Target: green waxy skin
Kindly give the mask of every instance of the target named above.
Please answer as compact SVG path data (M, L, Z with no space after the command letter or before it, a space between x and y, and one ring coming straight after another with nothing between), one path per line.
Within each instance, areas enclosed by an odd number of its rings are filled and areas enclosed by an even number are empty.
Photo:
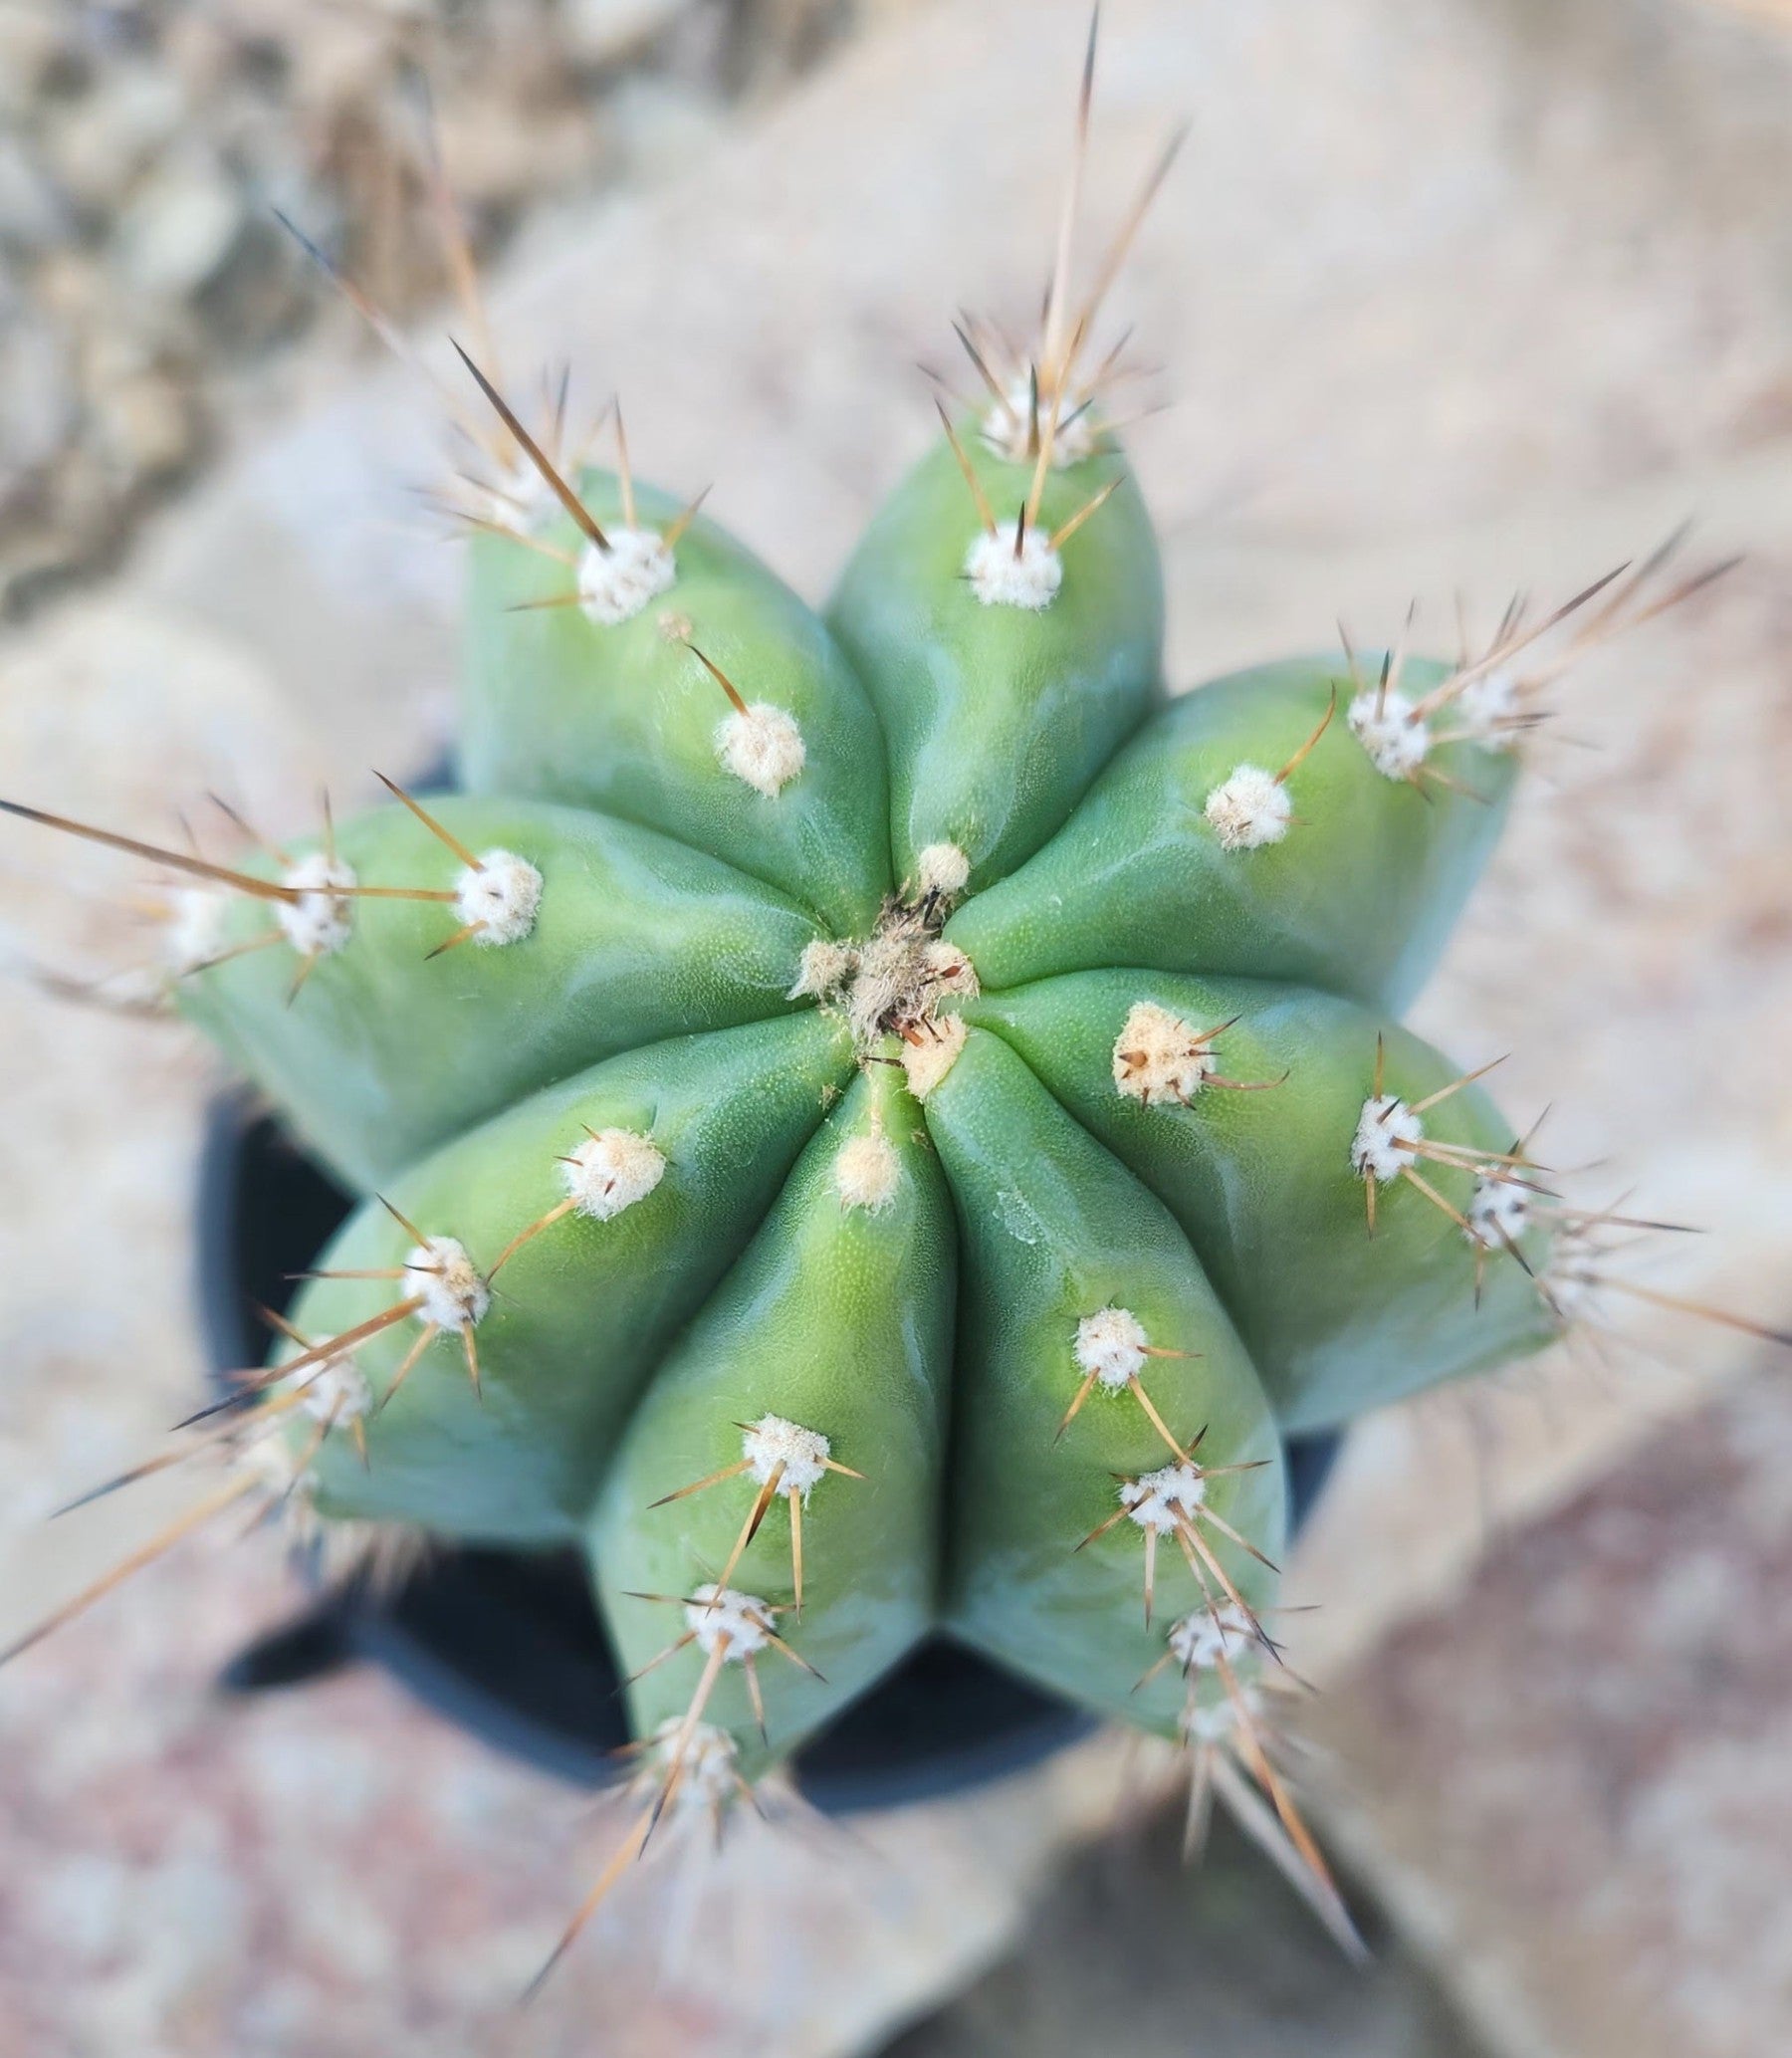
M1367 1237L1364 1181L1353 1172L1349 1148L1374 1081L1378 1036L1385 1042L1384 1091L1417 1103L1457 1077L1457 1067L1405 1030L1353 1003L1297 987L1241 980L1206 980L1127 971L1075 974L966 1004L965 1016L1002 1035L1076 1118L1171 1208L1246 1343L1284 1432L1329 1429L1417 1389L1539 1349L1556 1331L1532 1280L1505 1255L1486 1258L1477 1305L1473 1249L1461 1228L1403 1180L1379 1189L1376 1236ZM1270 1087L1243 1093L1206 1084L1188 1103L1142 1104L1116 1087L1113 1054L1132 1007L1143 1001L1165 1008L1202 1031L1238 1019L1213 1046L1224 1075ZM1423 1114L1428 1137L1496 1154L1511 1150L1515 1133L1478 1086L1467 1086ZM1414 1167L1458 1213L1466 1209L1475 1183L1470 1172L1421 1160ZM1540 1267L1548 1240L1534 1229L1519 1240L1528 1262Z
M302 1139L352 1186L363 1191L487 1114L615 1052L697 1029L722 1028L778 1014L814 923L779 892L666 836L596 814L525 800L431 797L431 813L476 855L495 846L529 859L543 875L542 897L532 934L489 948L470 940L436 961L427 955L461 926L452 905L391 899L355 900L349 942L315 963L296 1002L290 998L301 961L284 941L195 975L178 988L184 1012L278 1101ZM448 888L464 867L408 810L394 804L339 827L336 847L363 884ZM234 911L233 942L273 926L269 904L256 902Z
M1269 1557L1281 1551L1284 1491L1280 1452L1266 1399L1249 1360L1184 1236L1163 1206L1067 1115L1001 1038L973 1029L954 1069L928 1098L928 1118L959 1207L965 1279L955 1440L947 1615L955 1632L1024 1675L1094 1709L1174 1735L1186 1689L1173 1667L1136 1689L1139 1678L1163 1656L1166 1624L1205 1599L1172 1537L1159 1543L1153 1630L1143 1620L1143 1532L1128 1518L1079 1551L1071 1547L1116 1512L1116 1483L1177 1462L1131 1392L1096 1389L1061 1436L1058 1429L1083 1379L1072 1354L1079 1319L1113 1305L1133 1312L1154 1344L1194 1356L1150 1359L1140 1379L1169 1429L1186 1447L1204 1430L1197 1461L1205 1466L1255 1465L1211 1483L1212 1505ZM1246 1600L1260 1605L1269 1587L1267 1570L1216 1535L1215 1550Z
M517 541L484 533L474 538L463 696L462 773L470 790L519 794L596 807L667 832L777 886L841 934L863 933L890 884L886 853L866 825L882 821L886 806L883 751L865 694L822 623L763 564L717 525L699 516L675 546L676 583L618 625L592 621L576 606L542 608L530 604L571 591L574 572ZM716 737L730 704L682 638L686 637L727 674L745 701L781 707L796 719L807 755L802 772L775 799L756 791L719 765ZM618 486L608 474L585 472L579 497L607 532L622 521ZM638 521L664 531L679 512L671 498L644 486L638 493ZM557 514L538 539L574 554L583 541L569 520Z
M943 441L918 464L875 518L844 573L828 610L828 621L861 676L883 725L890 763L893 863L899 879L914 880L920 851L942 842L958 845L970 859L973 890L1013 870L1053 834L1095 775L1162 697L1163 590L1156 539L1123 457L1102 454L1048 474L1037 527L1049 535L1118 478L1112 497L1062 548L1062 587L1044 610L981 603L963 575L967 550L981 532L979 515L951 449ZM1031 485L1032 469L993 454L967 422L962 439L1000 524L1011 524Z
M1124 962L1156 970L1297 980L1399 1012L1424 983L1499 831L1516 772L1513 759L1466 744L1441 746L1427 762L1465 791L1435 785L1427 792L1379 773L1346 724L1352 683L1344 659L1307 658L1256 668L1216 681L1172 703L1111 765L1058 835L1022 869L961 909L948 933L972 958L987 990ZM1209 795L1242 764L1276 772L1291 759L1324 717L1336 688L1337 716L1288 784L1296 821L1280 843L1227 851L1203 813ZM1415 695L1439 681L1443 666L1410 661L1405 672Z
M460 1335L445 1331L428 1347L389 1406L367 1421L368 1466L338 1437L320 1456L321 1506L330 1514L416 1522L463 1539L538 1544L576 1536L627 1412L673 1336L700 1307L758 1227L832 1095L851 1075L850 1045L831 1021L813 1013L632 1051L536 1095L442 1150L392 1185L390 1203L425 1236L453 1236L484 1269L517 1233L566 1197L558 1160L592 1132L614 1127L650 1137L667 1162L654 1191L604 1222L574 1212L526 1244L498 1274L490 1308L475 1330L482 1391L474 1396ZM291 1316L306 1337L330 1337L362 1322L413 1290L409 1280L324 1279L306 1286ZM378 1201L358 1209L319 1262L322 1269L384 1269L404 1264L413 1239ZM420 1333L414 1317L372 1338L356 1356L378 1396Z
M893 1666L933 1623L956 1274L950 1202L918 1109L888 1066L869 1065L815 1136L759 1236L662 1366L612 1467L589 1533L595 1581L625 1671L638 1674L686 1630L684 1611L636 1594L688 1595L723 1571L759 1488L746 1474L664 1506L650 1504L741 1460L741 1426L771 1414L827 1436L833 1459L864 1476L825 1475L813 1487L801 1518L804 1570L803 1612L781 1615L778 1628L823 1680L770 1649L756 1659L769 1740L752 1749L748 1770L788 1748ZM730 1588L787 1607L792 1599L790 1517L781 1496L729 1578ZM635 1680L629 1697L637 1734L685 1713L705 1661L700 1649L691 1645ZM844 1204L834 1176L842 1147L881 1134L898 1164L890 1196L877 1208ZM748 1743L756 1728L740 1665L725 1666L705 1714Z
M493 1294L474 1327L480 1390L452 1324L430 1341L389 1403L327 1437L307 1486L317 1512L519 1546L580 1543L657 1776L698 1718L727 1732L719 1771L758 1775L938 1629L1081 1705L1167 1735L1227 1691L1218 1665L1184 1676L1169 1633L1232 1597L1272 1608L1286 1518L1281 1440L1551 1339L1537 1284L1505 1252L1477 1257L1459 1224L1475 1175L1420 1160L1441 1206L1397 1179L1380 1187L1374 1240L1350 1152L1384 1039L1387 1089L1418 1102L1458 1071L1389 1019L1430 963L1500 823L1512 762L1464 744L1437 744L1427 793L1379 774L1339 713L1286 783L1293 817L1277 841L1227 850L1204 813L1208 795L1241 765L1281 768L1317 728L1343 667L1306 659L1221 681L1158 713L1163 596L1148 521L1117 453L1049 473L1037 535L1119 484L1062 548L1062 583L1041 609L983 604L964 572L980 521L944 442L897 491L848 567L825 627L723 532L699 522L678 545L676 583L619 626L522 604L568 588L572 572L520 543L482 535L476 549L465 764L476 794L428 802L462 844L526 857L544 879L532 932L431 957L461 920L448 903L359 899L346 946L319 959L290 1007L296 954L280 944L198 973L183 998L320 1154L430 1237L456 1239ZM798 1615L789 1502L775 1496L726 1578L812 1673L768 1642L749 1676L685 1599L728 1567L769 1475L752 1442L766 1418L825 1437L835 1464L807 1481ZM369 1198L321 1262L384 1277L313 1280L291 1313L305 1339L341 1336L417 1291L409 1230ZM1141 1001L1218 1036L1215 1063L1249 1093L1201 1079L1145 1106L1116 1085L1116 1041ZM716 755L727 704L686 635L754 701L785 708L802 730L803 768L772 795L748 788ZM396 805L341 828L338 849L362 883L446 889L462 865L420 820ZM568 1157L618 1132L650 1144L665 1170L618 1205L569 1210ZM1137 1387L1096 1383L1064 1423L1091 1364L1084 1320L1120 1310L1149 1340ZM1193 1529L1179 1534L1160 1498L1150 1625L1145 1620L1147 1535L1119 1493L1188 1463ZM1513 1131L1472 1087L1424 1112L1428 1137L1502 1154ZM377 1404L422 1332L414 1310L353 1348ZM1011 522L1031 475L966 437L998 518ZM294 1455L316 1442L317 1416L290 1408L277 1431ZM619 518L614 482L587 474L580 487L600 522ZM888 1182L841 1182L853 1150L869 1150ZM262 902L238 913L233 940L270 924ZM642 520L664 526L672 504L642 488ZM1245 1678L1271 1662L1255 1643L1232 1653Z

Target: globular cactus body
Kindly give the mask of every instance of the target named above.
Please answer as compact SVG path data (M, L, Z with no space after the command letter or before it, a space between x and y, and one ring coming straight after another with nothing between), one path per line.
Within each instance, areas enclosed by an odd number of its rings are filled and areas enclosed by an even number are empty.
M1456 1222L1513 1135L1473 1085L1429 1117L1428 1186L1384 1195L1373 1241L1352 1140L1376 1092L1421 1106L1456 1073L1377 1010L1411 986L1471 882L1511 767L1466 741L1448 751L1449 790L1388 778L1344 719L1322 725L1348 664L1283 665L1164 706L1156 550L1129 474L1105 445L1071 462L1009 461L966 421L900 488L848 566L825 625L701 516L684 528L657 586L595 611L555 560L599 550L551 505L523 537L476 540L469 783L522 790L392 806L336 832L331 854L360 882L446 893L488 845L527 861L541 881L528 933L431 958L466 911L443 900L352 898L291 1007L291 951L253 952L184 981L186 1002L346 1176L382 1180L290 1310L301 1381L325 1339L349 1335L371 1399L356 1451L333 1435L314 1460L318 1511L487 1540L584 1539L645 1737L697 1706L750 1771L786 1750L939 1624L1071 1698L1175 1736L1190 1702L1180 1670L1152 1672L1170 1624L1206 1607L1261 1623L1286 1520L1278 1429L1330 1426L1403 1391L1545 1342L1555 1325L1519 1266L1500 1264L1475 1296L1476 1253ZM1205 802L1240 765L1282 765L1303 747L1280 837L1230 848ZM609 540L676 519L671 501L585 471L578 505ZM729 751L740 704L788 721L801 761L757 787ZM1034 538L1053 576L1010 586L978 569L992 535L1010 574ZM638 1163L597 1206L578 1154ZM478 1305L439 1304L457 1253Z

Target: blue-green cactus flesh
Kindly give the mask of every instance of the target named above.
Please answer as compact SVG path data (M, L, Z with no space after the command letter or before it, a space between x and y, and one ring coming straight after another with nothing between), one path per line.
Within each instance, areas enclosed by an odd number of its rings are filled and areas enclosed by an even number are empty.
M1482 1090L1391 1019L1435 957L1497 831L1513 758L1445 726L1455 676L1443 665L1318 658L1265 667L1164 701L1161 573L1138 488L1109 437L1044 459L1007 454L963 417L873 520L822 621L717 526L650 489L587 470L522 532L475 539L460 795L412 797L180 888L177 1001L362 1201L302 1285L234 1428L312 1520L510 1545L582 1547L661 1791L759 1776L932 1634L948 1634L1084 1707L1174 1738L1211 1726L1276 1670L1271 1620L1285 1523L1282 1436L1340 1425L1394 1398L1544 1345L1560 1324L1538 1281L1550 1243L1514 1133Z

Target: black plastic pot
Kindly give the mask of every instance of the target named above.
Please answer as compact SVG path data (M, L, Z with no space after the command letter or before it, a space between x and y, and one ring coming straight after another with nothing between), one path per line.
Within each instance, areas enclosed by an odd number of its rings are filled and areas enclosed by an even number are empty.
M567 1779L592 1786L614 1778L627 1730L616 1669L575 1554L456 1547L436 1554L392 1591L378 1593L352 1582L323 1592L307 1615L260 1639L227 1668L226 1685L243 1692L289 1685L360 1659L383 1665L427 1706L494 1745ZM1091 1729L1093 1718L943 1638L931 1639L798 1754L795 1769L806 1796L827 1811L885 1807L949 1793L1025 1768ZM259 1308L283 1309L294 1292L288 1276L309 1264L353 1204L245 1095L217 1101L210 1112L198 1192L199 1307L214 1378L222 1394L227 1373L263 1361L272 1337ZM1289 1444L1290 1487L1296 1525L1308 1515L1335 1459L1338 1439L1329 1435Z

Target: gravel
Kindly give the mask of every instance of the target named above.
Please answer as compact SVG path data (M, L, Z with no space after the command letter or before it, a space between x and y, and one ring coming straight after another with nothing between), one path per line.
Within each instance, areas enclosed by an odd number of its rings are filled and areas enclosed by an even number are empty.
M0 616L23 614L57 588L113 561L148 510L201 467L229 416L232 391L316 325L328 298L275 224L276 207L298 219L387 312L403 320L440 298L445 285L432 229L428 91L443 156L474 246L487 258L537 209L676 165L743 100L769 96L871 14L902 0L0 0Z

